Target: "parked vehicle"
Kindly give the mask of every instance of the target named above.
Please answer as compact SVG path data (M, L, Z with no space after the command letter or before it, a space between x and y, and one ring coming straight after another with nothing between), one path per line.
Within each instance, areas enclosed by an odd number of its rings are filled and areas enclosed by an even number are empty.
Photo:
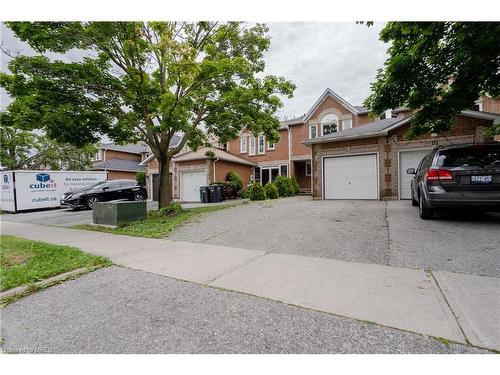
M102 181L89 187L65 193L60 201L61 206L71 207L75 208L84 207L88 209L92 209L93 204L97 202L104 201L120 200L143 201L147 198L147 192L144 187L134 180L118 179L116 180L106 181Z
M453 208L476 209L484 211L500 211L500 143L490 143L488 144L441 146L436 148L422 159L417 169L409 168L406 173L415 175L411 182L412 204L419 207L419 214L422 219L432 219L434 210L438 208Z

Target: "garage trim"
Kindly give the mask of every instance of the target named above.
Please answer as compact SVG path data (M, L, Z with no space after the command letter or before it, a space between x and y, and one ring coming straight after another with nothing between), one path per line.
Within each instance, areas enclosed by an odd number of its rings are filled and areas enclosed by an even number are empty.
M421 151L428 150L426 151L430 151L434 148L424 147L420 147L418 148L402 149L398 150L397 157L397 184L398 200L402 200L401 197L401 183L400 179L401 173L401 155L400 157L401 152Z
M185 201L183 199L183 173L186 172L204 172L205 174L205 183L208 185L207 177L208 178L207 168L195 168L193 169L183 169L179 170L179 197L181 201Z
M380 178L379 155L379 151L374 151L372 152L350 153L339 154L337 155L325 155L321 157L321 170L322 182L321 186L322 192L322 200L326 200L325 195L325 170L324 165L325 159L329 158L344 157L355 156L372 155L376 155L376 167L377 171L376 175L377 179L377 200L380 199Z

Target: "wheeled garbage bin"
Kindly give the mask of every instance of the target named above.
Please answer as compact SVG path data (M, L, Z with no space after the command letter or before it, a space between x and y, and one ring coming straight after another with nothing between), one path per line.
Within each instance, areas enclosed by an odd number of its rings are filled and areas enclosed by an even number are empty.
M208 187L210 194L210 200L212 203L219 202L222 200L222 196L221 195L217 185L212 185Z
M209 187L207 186L204 186L200 187L200 201L203 203L210 203L210 194Z

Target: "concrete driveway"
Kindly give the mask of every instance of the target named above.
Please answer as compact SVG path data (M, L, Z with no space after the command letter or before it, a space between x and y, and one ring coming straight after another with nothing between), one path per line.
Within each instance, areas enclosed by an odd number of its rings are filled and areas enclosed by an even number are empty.
M489 276L500 276L500 237L499 233L500 215L492 213L484 214L457 213L443 214L436 220L426 221L420 219L416 208L411 206L410 201L315 201L308 197L294 197L240 206L213 213L183 227L173 234L169 239L238 247L269 252L293 254L350 261L405 267L448 271Z

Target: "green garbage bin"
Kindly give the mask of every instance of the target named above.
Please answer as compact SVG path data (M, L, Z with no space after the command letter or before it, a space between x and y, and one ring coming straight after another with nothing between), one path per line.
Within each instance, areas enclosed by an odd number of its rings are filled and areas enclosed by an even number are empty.
M207 186L204 186L200 187L200 201L203 203L210 203L210 194L209 187Z

